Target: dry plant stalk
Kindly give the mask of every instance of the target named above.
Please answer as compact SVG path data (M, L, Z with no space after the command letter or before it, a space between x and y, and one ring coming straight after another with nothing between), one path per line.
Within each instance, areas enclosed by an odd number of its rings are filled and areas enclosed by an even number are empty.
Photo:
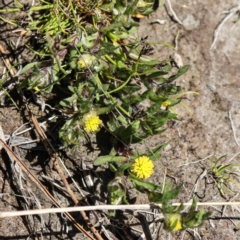
M217 41L219 34L220 31L223 26L227 21L229 19L235 14L239 11L240 7L240 3L238 6L234 7L229 10L227 15L224 18L218 25L215 29L214 31L214 35L212 44L211 45L210 50L213 49Z
M0 52L3 56L3 58L4 62L12 77L14 76L16 71L12 65L11 65L10 61L7 56L7 54L5 50L1 44L0 45Z
M46 136L40 127L38 122L32 113L28 106L26 106L32 121L38 133L39 134L43 144L46 149L53 164L53 165L57 171L61 178L68 193L71 197L75 205L79 206L79 202L72 190L66 178L64 173L57 160L57 158L54 153L53 150L54 149L51 144L48 140ZM88 227L92 232L98 240L103 240L101 236L96 229L91 223L88 217L84 211L80 210L80 212Z
M61 207L57 201L45 187L35 176L27 167L8 146L4 142L1 138L0 140L0 143L5 150L12 159L17 162L17 163L21 168L29 177L41 190L53 203L56 207L61 208ZM67 212L65 213L64 213L68 218L75 226L77 229L83 233L88 237L93 240L95 240L78 222ZM62 212L61 210L60 212Z
M86 206L75 207L55 208L48 208L44 209L28 210L18 211L4 212L0 212L0 218L29 215L37 214L56 213L65 212L69 212L86 211L90 211L111 210L140 210L138 209L144 210L148 210L162 207L162 204L136 204L132 205L108 205ZM240 202L197 202L197 206L233 206L240 205ZM188 203L183 203L184 206L190 206L193 204L190 202L186 202ZM180 203L173 203L172 206L179 206L182 204Z

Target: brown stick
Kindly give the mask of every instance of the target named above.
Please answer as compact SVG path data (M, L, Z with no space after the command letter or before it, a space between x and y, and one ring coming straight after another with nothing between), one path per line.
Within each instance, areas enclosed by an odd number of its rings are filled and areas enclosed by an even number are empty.
M14 76L16 71L12 65L11 65L10 61L7 56L7 54L5 50L1 44L0 45L0 51L3 55L5 60L6 67L7 67L12 77Z
M61 207L54 197L49 192L45 187L37 178L17 156L3 141L4 140L0 139L0 143L2 146L6 151L11 158L15 160L22 169L30 178L41 190L54 204L56 207L61 208ZM83 233L88 237L93 240L95 240L78 222L67 212L65 212L65 214L68 218L75 226L77 229Z
M33 123L47 151L54 166L61 178L63 182L65 187L72 199L75 205L79 206L79 202L75 195L71 189L69 184L62 169L59 164L57 160L57 158L54 154L52 145L51 144L46 137L44 133L40 127L37 120L36 119L27 105L27 109L29 113ZM80 212L88 227L93 233L98 240L104 240L95 228L91 223L88 217L84 211L80 211Z

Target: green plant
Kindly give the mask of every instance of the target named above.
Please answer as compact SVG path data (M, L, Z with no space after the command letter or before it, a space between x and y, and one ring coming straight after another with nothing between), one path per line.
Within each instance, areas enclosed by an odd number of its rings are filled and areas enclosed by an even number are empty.
M237 173L232 169L235 167L240 167L240 164L230 164L224 165L223 161L222 160L226 157L225 155L217 159L215 158L215 154L211 159L210 164L210 168L208 172L213 177L216 182L217 186L222 197L226 198L226 196L223 189L224 188L231 193L233 193L233 191L227 186L227 182L231 182L236 184L240 184L237 180L233 179L234 174L236 177Z
M182 230L188 227L198 227L208 215L201 211L195 211L195 201L188 215L181 214L182 206L175 208L170 205L170 201L178 196L180 187L169 191L166 183L162 193L158 192L163 188L145 180L153 173L153 162L160 158L160 152L167 144L159 146L147 153L135 152L131 150L131 144L139 143L151 136L161 133L166 130L166 124L168 120L178 120L178 115L173 107L182 103L184 94L196 92L182 92L181 87L174 81L188 71L189 66L184 66L179 69L172 67L170 58L160 62L154 54L154 44L147 41L147 37L140 38L136 36L138 24L133 18L141 18L152 13L155 0L103 0L85 1L79 0L61 1L57 0L49 1L41 0L41 6L33 7L27 12L26 29L23 33L29 32L40 34L40 40L34 45L26 46L38 56L37 61L25 64L20 73L24 77L18 87L19 92L30 91L35 95L53 93L54 88L58 90L58 103L54 107L69 112L66 122L59 131L59 135L66 145L72 144L77 145L80 137L89 134L94 134L104 126L112 135L113 149L108 155L98 157L94 162L95 166L107 164L115 174L115 178L108 183L108 201L112 204L126 203L127 188L124 182L127 177L137 189L148 194L150 201L163 203L163 211L166 217L165 225L167 230ZM18 7L13 11L21 11L24 7L16 1ZM39 11L38 18L31 14L32 11ZM20 25L19 21L15 21L11 24ZM65 89L63 98L61 89ZM174 51L174 47L167 45Z
M163 189L162 193L160 193L156 191L151 191L148 193L149 201L151 202L158 203L162 203L162 211L165 217L164 224L165 222L165 229L168 231L182 231L188 228L194 228L201 227L206 219L208 219L211 214L210 212L205 213L204 209L199 210L201 211L196 211L197 202L194 198L192 204L192 205L188 212L183 211L184 207L182 204L178 207L174 206L171 205L172 200L177 198L178 195L181 189L180 187L176 187L170 190L169 189L170 182L167 181Z
M126 177L132 182L133 186L140 190L145 189L155 190L160 187L149 182L144 180L148 178L152 175L154 171L154 167L153 162L161 157L159 152L168 144L165 144L154 149L151 152L147 153L133 152L132 150L124 148L124 149L117 143L117 145L113 147L109 155L99 157L94 161L94 165L97 166L104 164L108 164L110 169L115 173L115 178L108 183L108 202L111 204L119 204L123 202L127 203L126 197L127 193L126 184L123 183L127 181ZM111 212L112 216L115 212ZM119 151L124 150L124 152Z
M31 72L31 76L24 79L19 86L19 90L30 90L38 94L51 93L54 87L60 85L67 89L68 97L59 101L60 107L66 110L75 110L60 131L60 136L66 144L78 144L80 136L84 135L85 128L82 119L92 112L107 115L106 120L101 122L101 126L105 126L116 138L127 144L140 142L150 136L163 132L165 123L170 119L178 119L177 114L171 111L172 107L180 103L182 99L181 87L177 86L174 81L188 70L188 65L176 71L171 67L171 58L161 62L153 57L154 51L152 44L147 42L147 38L139 38L134 36L138 25L132 18L146 16L152 12L153 0L139 1L106 1L73 1L68 2L54 0L53 4L42 0L42 5L37 8L31 9L31 11L41 10L41 16L37 19L28 14L29 19L27 31L37 32L42 36L37 49L33 46L27 46L42 59L28 64L22 69L21 74L23 75Z
M113 148L110 155L98 157L93 164L98 165L108 163L110 167L115 173L115 179L108 183L109 204L114 204L127 203L126 197L127 193L126 184L123 183L126 182L126 177L130 180L135 188L140 191L147 194L150 202L162 204L162 211L165 217L165 229L168 231L176 231L180 230L182 231L188 228L194 228L202 226L204 221L212 214L210 213L205 213L204 208L196 212L196 200L194 199L191 207L188 212L183 212L184 205L177 207L171 205L172 200L176 199L181 189L180 187L176 187L170 190L169 189L170 182L168 180L164 186L158 186L145 180L147 178L153 173L152 163L149 162L160 158L159 152L168 144L164 144L148 153L135 153L131 151L128 152L127 156L116 156L117 152ZM110 215L114 215L114 211L110 211ZM135 163L138 166L134 166Z

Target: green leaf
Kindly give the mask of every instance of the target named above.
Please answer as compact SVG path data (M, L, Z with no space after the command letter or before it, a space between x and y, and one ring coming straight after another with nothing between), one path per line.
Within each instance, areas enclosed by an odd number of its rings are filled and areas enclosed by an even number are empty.
M194 197L192 203L190 210L191 211L195 211L197 205L197 201Z
M130 86L125 86L123 90L125 92L129 94L131 94L135 92L140 90L142 88L139 86L134 86L136 85L132 86L128 85Z
M124 163L126 164L122 164L118 169L116 173L116 176L122 176L123 175L125 170L126 170L132 166L132 163Z
M182 75L188 71L189 67L187 64L186 66L185 66L180 69L179 70L176 74L170 77L169 77L167 81L170 82L171 82L178 78Z
M147 98L150 91L146 91L141 95L134 95L134 94L126 98L123 98L123 106L128 106L130 105L139 103Z
M114 7L115 1L109 1L111 2L107 3L101 5L101 9L102 9L107 12L111 12L112 11Z
M171 65L167 65L163 67L163 71L168 72L172 69L172 66Z
M159 129L157 130L155 129L151 132L156 135L156 134L160 134L167 130L167 128L163 129ZM151 135L148 133L143 133L145 134L140 134L138 135L139 139L145 139L149 137Z
M120 114L117 118L123 125L127 125L128 123L127 119L123 116L121 115Z
M163 194L161 193L155 192L151 192L148 194L148 198L150 202L159 203L157 204L162 203Z
M166 182L163 193L163 202L168 203L172 200L176 198L177 198L178 194L180 193L181 187L178 187L180 186L174 188L170 190L169 191L168 187L170 183L170 182L168 183Z
M74 88L76 87L72 86L68 86L68 89L72 92L74 93L75 92Z
M122 138L120 139L126 140L124 141L129 141L130 138L138 132L140 125L140 121L138 120L136 120L132 122L131 125L130 125L126 128L123 126L120 127L117 132L118 132L118 136Z
M163 116L159 115L161 116L157 116L154 118L155 117L150 117L147 119L146 120L148 126L153 129L157 129L161 127L166 123L168 118L165 116Z
M144 66L143 65L147 66L151 66L158 65L160 62L157 60L151 60L147 61L144 61L144 63L139 63L140 66Z
M157 71L147 76L148 79L151 80L149 79L154 79L159 77L163 75L165 75L169 72L163 71Z
M204 220L208 219L210 217L211 213L212 212L205 213L204 209L202 209L199 211L192 211L191 208L188 214L183 214L183 216L182 220L184 229L188 228L192 228L201 227L203 224Z
M30 69L32 69L35 65L37 67L39 64L39 62L33 62L28 64L21 70L20 74L22 74L26 72Z
M140 0L135 0L130 4L129 4L124 13L126 15L132 15L134 12L136 8L139 1Z
M136 187L140 192L144 191L144 189L147 189L151 191L155 191L161 188L160 186L154 184L140 179L132 175L130 175L129 177L129 181L130 179L134 187Z
M159 94L160 95L156 95L153 91L150 91L149 94L149 99L154 102L158 102L161 101L162 102L167 100L167 97Z
M152 136L153 134L153 132L150 125L149 127L149 123L146 121L141 121L141 127L143 131L148 135L146 136Z
M116 48L112 43L108 42L102 42L101 44L101 48L99 52L97 53L97 57L100 57L110 53L114 53L114 51L120 47L117 46Z
M122 201L126 203L126 204L128 203L126 197L126 186L121 182L123 182L121 177L116 177L116 178L109 182L108 186L107 184L108 194L108 203L113 204L120 204ZM109 211L109 214L114 217L115 211Z
M147 112L152 115L156 113L160 110L162 103L163 102L158 102L151 105L151 106L147 108Z
M153 161L155 161L159 159L160 157L160 156L159 152L165 148L169 143L168 141L167 143L165 143L155 148L148 153L143 155L150 157L149 158Z
M115 103L107 107L97 108L94 109L94 110L97 114L98 115L106 114L107 113L111 111L116 107L117 103Z
M77 95L75 94L73 95L72 96L61 101L60 102L59 104L64 107L66 107L70 105L73 101L77 99Z
M29 86L29 82L27 78L25 79L23 79L23 80L19 82L18 88L21 89L25 88ZM2 87L2 86L1 85L1 87Z
M124 64L123 61L119 60L117 60L116 65L118 69L123 70L127 69L127 65Z
M159 87L158 87L156 92L158 96L159 95L165 95L163 96L167 95L165 96L170 95L174 95L178 94L181 90L181 87L180 86L176 86L175 84L168 83L167 85L166 83L164 84L159 85ZM165 80L166 82L166 79Z
M160 113L160 116L166 118L167 119L171 119L178 120L177 114L167 111Z
M94 165L97 166L110 162L122 162L127 161L127 157L123 156L115 156L108 155L104 156L101 156L97 158L94 162Z
M103 27L99 29L99 32L106 33L112 30L117 29L123 25L120 23L113 23L107 26L108 27Z
M71 49L70 52L70 59L74 58L78 58L79 56L78 51L74 48L75 49Z

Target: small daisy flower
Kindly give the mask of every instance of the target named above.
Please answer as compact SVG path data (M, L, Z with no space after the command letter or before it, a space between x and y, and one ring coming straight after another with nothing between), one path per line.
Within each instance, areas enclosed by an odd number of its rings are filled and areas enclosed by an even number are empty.
M182 229L181 216L179 213L170 213L172 214L167 214L165 217L165 227L168 228L172 228L173 226L175 227L171 230L174 231L180 231Z
M149 158L145 156L141 156L141 157L135 159L130 171L137 177L140 178L145 178L145 179L150 177L153 173L154 164L153 163Z
M95 112L90 112L87 114L85 114L83 118L84 130L89 133L92 132L97 132L99 129L101 122L100 118L97 116Z

